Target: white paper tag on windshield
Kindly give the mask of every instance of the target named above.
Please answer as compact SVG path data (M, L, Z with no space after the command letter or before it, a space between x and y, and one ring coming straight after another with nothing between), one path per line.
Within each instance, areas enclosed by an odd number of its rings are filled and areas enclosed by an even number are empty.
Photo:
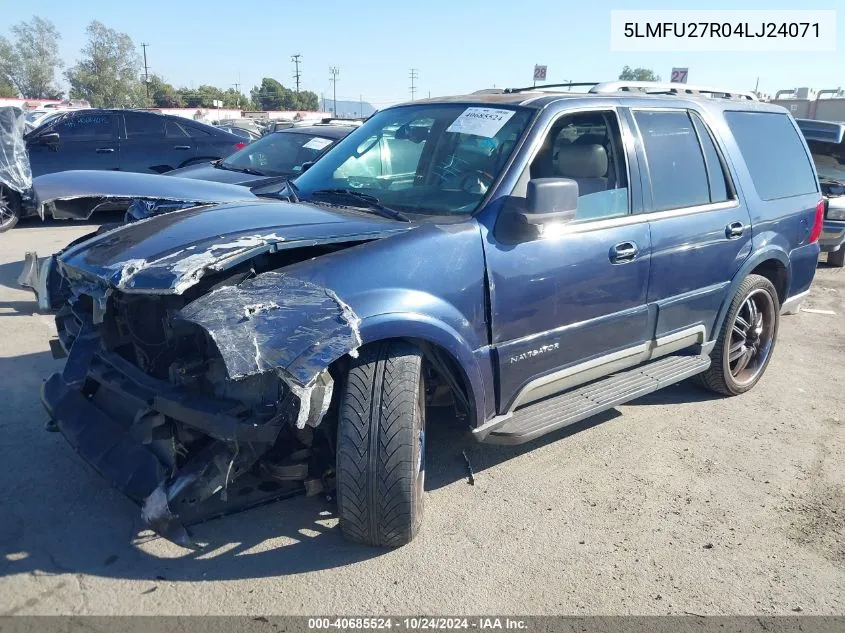
M467 134L490 138L496 135L510 118L514 115L515 111L511 110L479 107L469 107L447 128L447 132Z
M320 150L326 147L332 143L332 140L319 137L314 137L302 146L302 147L310 149Z

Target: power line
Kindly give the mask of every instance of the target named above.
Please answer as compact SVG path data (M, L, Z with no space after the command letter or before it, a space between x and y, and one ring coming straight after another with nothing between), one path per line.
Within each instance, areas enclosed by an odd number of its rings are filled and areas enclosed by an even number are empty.
M331 76L330 80L333 85L333 114L336 118L337 114L337 105L336 88L337 76L339 73L339 68L336 66L331 66L329 70Z
M301 54L294 54L291 59L295 65L295 72L293 76L295 80L296 86L296 92L298 93L300 89L300 80L301 74L299 69Z
M144 61L145 81L147 99L150 95L149 78L147 60L146 50L149 45L148 43L142 43Z
M411 68L409 77L411 82L410 89L411 101L413 101L415 96L416 89L415 82L418 77L418 72L416 68Z

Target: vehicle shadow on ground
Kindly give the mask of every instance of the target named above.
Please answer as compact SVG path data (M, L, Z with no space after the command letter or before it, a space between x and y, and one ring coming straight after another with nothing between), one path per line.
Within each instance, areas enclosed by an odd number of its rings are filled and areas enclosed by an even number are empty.
M0 264L0 287L15 288L23 293L21 300L0 300L0 317L17 316L28 316L37 313L37 306L34 295L21 287L18 283L18 278L22 271L24 264L23 260L19 261Z
M698 402L704 402L723 399L726 397L709 391L694 383L692 379L689 379L664 388L630 402L625 406L640 406L671 405Z
M24 263L23 260L0 264L0 286L19 289L21 289L17 282L18 278L22 271ZM0 305L9 305L5 303Z

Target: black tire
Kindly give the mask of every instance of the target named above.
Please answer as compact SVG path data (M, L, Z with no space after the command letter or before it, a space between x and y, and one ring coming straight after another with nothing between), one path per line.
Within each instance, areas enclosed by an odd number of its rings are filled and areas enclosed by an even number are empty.
M337 500L341 531L352 542L385 547L398 547L411 541L417 533L421 524L423 511L425 410L421 353L414 345L400 341L390 341L363 347L358 358L352 360L342 392L339 414L337 456Z
M4 185L0 183L0 233L12 229L19 221L21 214L21 208L20 199L16 192Z
M732 301L711 355L711 365L709 369L698 376L699 383L709 390L725 395L732 396L744 393L754 387L763 375L770 360L777 338L779 323L780 304L776 290L771 282L767 278L752 274L745 278L740 285ZM769 339L768 344L761 346L760 350L765 350L765 356L758 356L759 363L754 367L754 372L744 380L741 373L736 377L732 371L730 356L732 345L736 345L734 327L737 322L737 316L751 297L760 298L764 304L769 300L771 311L765 315L766 321L761 326Z
M845 267L845 244L838 249L838 250L833 252L829 252L827 256L827 264L833 267L840 268Z

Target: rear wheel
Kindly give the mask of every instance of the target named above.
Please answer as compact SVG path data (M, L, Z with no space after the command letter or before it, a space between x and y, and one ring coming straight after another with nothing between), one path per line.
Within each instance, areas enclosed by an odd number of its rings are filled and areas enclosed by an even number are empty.
M830 266L840 268L845 267L845 244L838 249L838 250L833 252L829 252L827 256L827 264Z
M400 340L365 346L350 365L340 403L337 452L337 499L341 530L346 538L354 542L385 547L399 547L413 539L421 526L423 505L425 431L425 407L421 352L414 346Z
M737 395L749 391L761 378L768 364L776 341L779 324L780 305L775 288L767 278L757 275L749 275L740 285L732 302L711 356L712 363L709 369L700 376L700 382L708 389L726 395Z
M5 185L0 184L0 232L6 231L14 227L20 218L21 210L19 198L15 192Z

